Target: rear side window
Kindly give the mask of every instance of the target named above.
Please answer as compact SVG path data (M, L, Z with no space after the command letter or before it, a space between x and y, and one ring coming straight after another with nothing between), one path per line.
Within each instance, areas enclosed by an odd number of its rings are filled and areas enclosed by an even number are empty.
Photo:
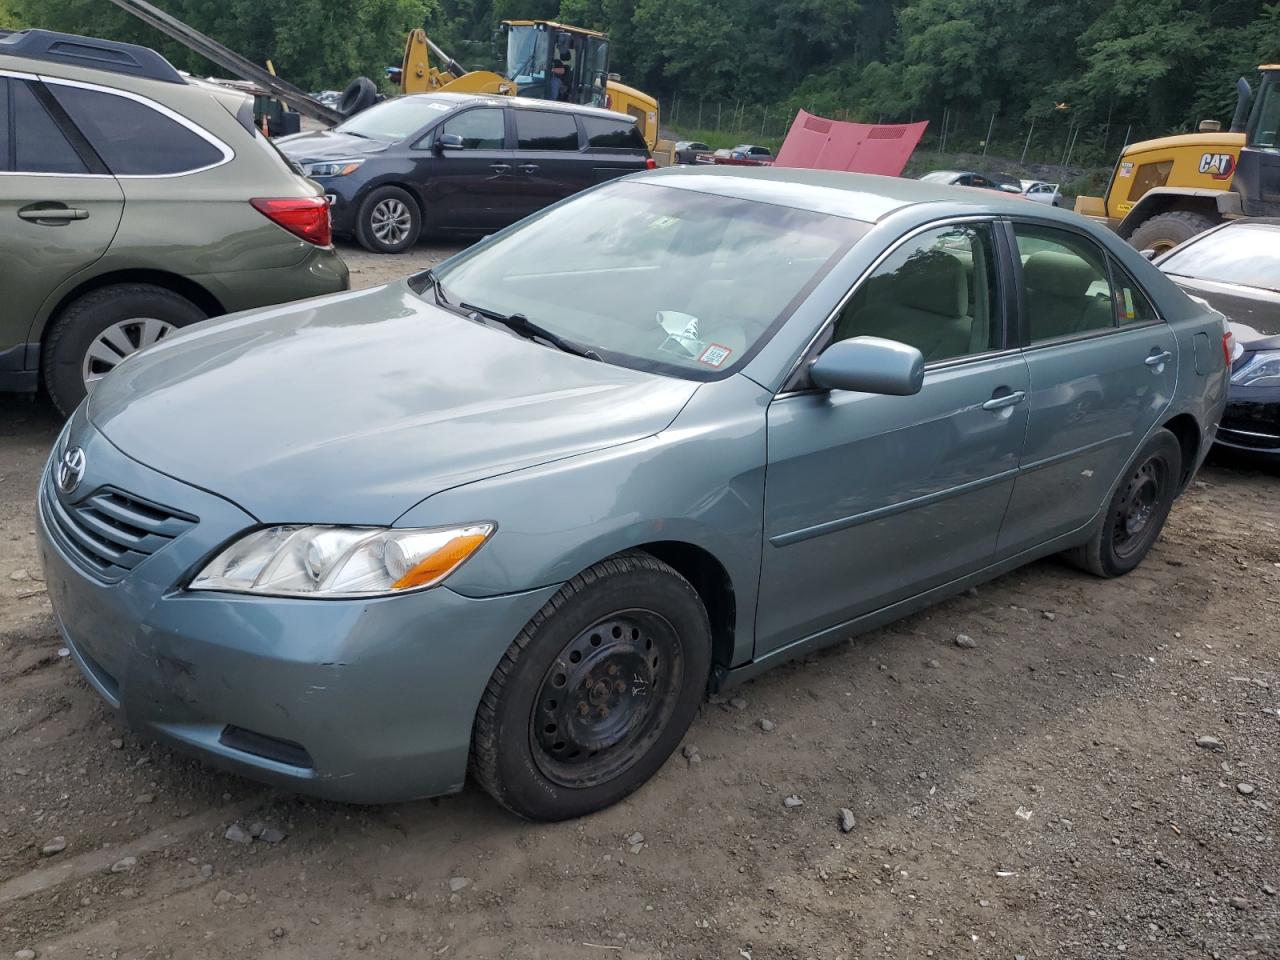
M85 164L44 106L39 101L28 82L13 80L10 84L12 118L14 171L32 173L83 174L89 172Z
M1032 343L1074 336L1114 327L1116 320L1108 268L1103 253L1090 241L1074 233L1049 227L1019 223L1014 226L1023 279L1025 309Z
M47 86L114 175L171 175L189 172L215 165L223 160L222 150L183 124L138 101L114 94L59 84Z
M12 150L14 142L11 129L11 119L9 82L5 77L0 77L0 171L13 171L13 161Z
M576 121L572 114L519 109L514 112L519 150L555 150L578 151L578 134Z
M482 108L469 110L449 118L439 130L439 134L451 134L461 136L464 149L503 149L505 142L504 111L500 108Z
M1115 304L1118 321L1121 325L1150 323L1159 319L1151 302L1136 282L1113 258L1111 264L1114 287Z
M647 150L647 145L633 120L617 120L595 117L583 117L582 121L587 138L588 146L593 149L608 149Z

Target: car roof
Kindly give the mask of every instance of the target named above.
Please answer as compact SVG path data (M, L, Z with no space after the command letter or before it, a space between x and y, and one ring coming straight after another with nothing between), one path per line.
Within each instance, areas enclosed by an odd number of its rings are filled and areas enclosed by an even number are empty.
M664 168L637 175L642 179L662 185L735 198L764 202L874 223L907 206L931 203L974 207L973 213L1015 216L1022 214L1067 219L1078 223L1080 218L1023 199L1021 195L898 177L786 167L681 166Z
M533 109L555 111L614 120L621 119L633 121L635 118L628 114L590 106L520 97L478 94L436 92L438 93L407 94L405 98L428 100L436 102L453 104L458 107L480 103L498 106L506 105L521 109Z

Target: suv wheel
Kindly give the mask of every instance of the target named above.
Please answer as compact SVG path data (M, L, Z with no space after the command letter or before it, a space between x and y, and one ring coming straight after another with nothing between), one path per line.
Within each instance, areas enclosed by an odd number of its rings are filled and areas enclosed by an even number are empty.
M416 202L408 192L401 188L393 186L384 186L371 191L361 204L356 219L356 235L360 244L372 252L393 254L402 252L416 244L422 228L422 217Z
M152 284L131 283L106 286L79 297L63 310L50 329L42 353L44 383L57 409L66 417L71 413L98 381L128 356L168 336L174 330L207 318L206 314L192 302L170 290Z

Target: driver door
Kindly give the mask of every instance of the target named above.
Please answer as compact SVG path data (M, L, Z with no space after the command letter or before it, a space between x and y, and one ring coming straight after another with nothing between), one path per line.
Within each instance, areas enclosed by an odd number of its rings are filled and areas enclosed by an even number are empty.
M1006 344L1008 301L999 263L1000 243L989 221L966 221L927 229L906 238L850 296L835 317L826 342L870 334L919 347L926 361L924 384L918 395L901 397L834 390L798 389L778 395L768 409L764 541L757 623L756 657L969 574L992 562L1027 429L1027 362Z
M504 107L478 107L457 113L449 117L421 142L426 152L421 188L430 226L454 230L483 231L497 229L512 221L510 210L517 190L515 153L508 145ZM447 133L462 137L462 149L438 149L439 138Z

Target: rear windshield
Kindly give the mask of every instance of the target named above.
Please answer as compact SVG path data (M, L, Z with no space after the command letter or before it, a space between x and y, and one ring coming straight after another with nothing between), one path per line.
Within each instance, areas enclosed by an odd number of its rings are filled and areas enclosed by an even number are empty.
M1167 274L1280 291L1280 227L1260 224L1238 223L1206 235L1177 249L1159 264Z
M453 105L425 98L403 97L384 101L356 114L334 128L340 132L376 140L397 141L406 138L453 109Z

